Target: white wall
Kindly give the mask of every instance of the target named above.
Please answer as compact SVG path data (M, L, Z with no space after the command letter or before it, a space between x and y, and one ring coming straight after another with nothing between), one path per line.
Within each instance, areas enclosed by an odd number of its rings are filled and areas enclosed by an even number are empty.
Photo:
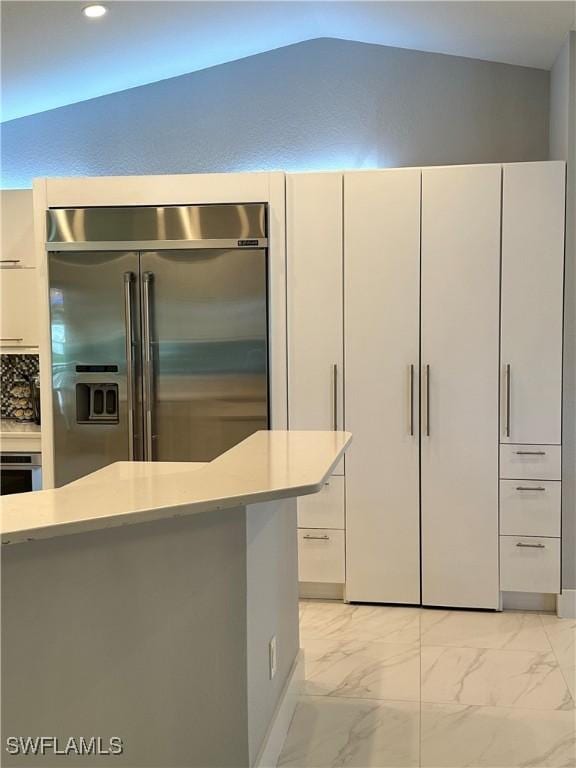
M2 766L37 765L58 768L101 765L134 768L231 766L247 768L249 764L247 693L246 560L246 510L241 507L6 546L2 554L3 603L2 608L2 730L5 735L55 735L65 744L69 736L118 736L124 740L124 754L114 757L38 756L32 761L3 753Z
M334 39L321 39L301 43L198 72L4 123L2 127L2 187L29 187L33 177L178 173L253 170L297 170L541 160L548 156L548 71Z
M247 572L247 679L249 707L248 722L250 762L254 762L261 749L270 723L299 651L298 614L298 560L296 527L296 499L286 499L273 502L251 505L246 508ZM277 640L277 671L273 680L269 679L269 642L274 635Z
M567 199L564 322L563 422L563 497L562 501L564 546L563 557L563 588L576 589L576 32L572 31L567 38L552 69L550 88L550 159L567 160Z

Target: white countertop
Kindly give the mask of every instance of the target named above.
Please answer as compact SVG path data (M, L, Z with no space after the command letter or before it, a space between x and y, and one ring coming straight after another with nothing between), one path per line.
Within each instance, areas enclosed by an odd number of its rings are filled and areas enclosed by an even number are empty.
M318 492L351 441L351 434L346 432L290 431L260 431L208 464L186 463L170 463L118 462L59 489L12 495L0 499L2 544L8 544L148 521L184 514L192 514Z
M36 435L40 436L41 432L41 426L34 423L28 422L20 422L14 419L1 418L0 421L0 438L23 437L27 437L31 435Z
M7 452L41 452L41 427L35 423L25 422L19 422L13 419L6 419L2 418L0 421L0 449Z

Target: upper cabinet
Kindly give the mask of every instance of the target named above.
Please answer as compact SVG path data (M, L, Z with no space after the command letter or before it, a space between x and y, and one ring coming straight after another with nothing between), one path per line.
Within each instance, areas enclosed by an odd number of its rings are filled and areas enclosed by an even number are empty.
M501 351L501 392L502 400L500 434L502 442L525 444L561 444L561 408L565 179L565 165L561 162L544 162L503 166Z
M22 348L36 347L39 345L38 300L39 291L38 286L38 269L2 269L0 273L0 345L3 351L7 348L14 350Z
M33 204L32 190L1 190L0 195L1 217L2 222L1 231L1 240L0 267L36 267L34 243Z
M38 346L38 271L35 266L33 207L32 190L1 190L0 195L1 218L0 287L1 308L0 313L0 347L11 350Z
M330 430L343 428L343 264L342 237L342 175L338 173L287 174L287 266L289 429Z

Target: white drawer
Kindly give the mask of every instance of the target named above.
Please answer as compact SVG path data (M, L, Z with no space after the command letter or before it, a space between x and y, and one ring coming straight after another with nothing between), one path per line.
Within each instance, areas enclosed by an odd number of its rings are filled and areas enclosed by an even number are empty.
M560 538L500 536L500 590L505 591L510 591L540 593L560 593Z
M300 497L298 501L298 527L303 528L321 528L344 529L344 476L331 476L326 482L323 489L316 494Z
M500 447L500 477L507 479L522 479L561 480L561 447L557 445L537 445L503 444Z
M561 481L500 480L500 533L504 535L561 537Z
M339 530L321 529L298 529L299 581L307 582L344 583L345 579L345 557L344 532Z

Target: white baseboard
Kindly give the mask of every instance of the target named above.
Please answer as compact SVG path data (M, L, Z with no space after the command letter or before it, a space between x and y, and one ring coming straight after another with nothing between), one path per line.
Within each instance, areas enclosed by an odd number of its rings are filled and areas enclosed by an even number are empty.
M336 583L308 582L299 582L299 596L302 598L318 599L337 600L343 600L344 596L344 585Z
M576 618L576 589L565 589L557 598L557 615L561 618L568 618L572 619Z
M254 763L254 768L276 768L280 754L284 744L288 730L292 720L298 699L302 692L304 679L304 654L300 649L283 690L260 751Z
M555 612L557 607L557 595L553 594L543 593L511 592L501 592L501 609L506 610L528 611L541 612Z

